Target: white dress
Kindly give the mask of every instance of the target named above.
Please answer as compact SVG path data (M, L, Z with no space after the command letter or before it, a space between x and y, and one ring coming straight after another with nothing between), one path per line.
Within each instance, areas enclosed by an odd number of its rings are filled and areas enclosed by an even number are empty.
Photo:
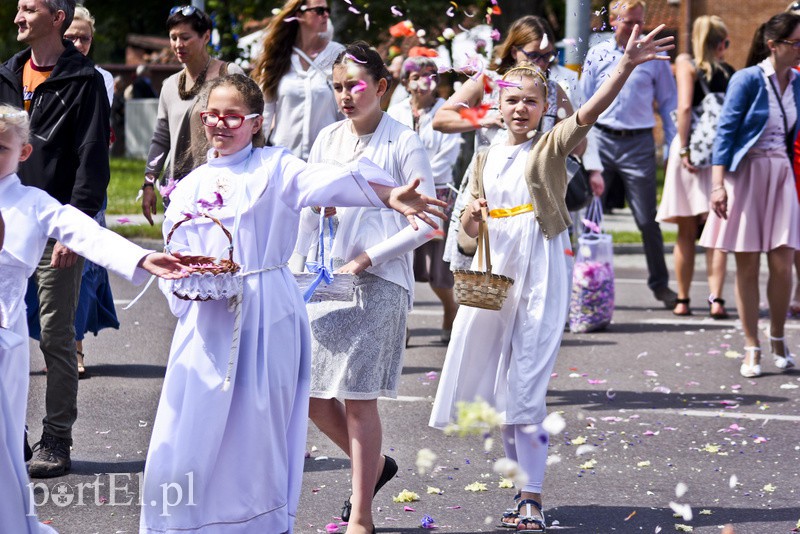
M383 206L366 181L365 174L373 182L388 183L388 175L365 160L336 169L325 165L309 165L280 148L245 149L233 155L212 159L182 180L172 194L164 225L165 235L184 214L198 212L198 199L213 200L217 191L225 202L222 208L211 211L233 234L234 258L244 271L263 271L244 277L240 335L231 386L226 392L222 387L234 338L234 317L225 300L201 302L177 300L163 283L171 308L178 319L145 467L140 533L189 532L283 533L292 531L300 494L307 428L310 363L310 335L305 306L295 279L286 264L293 250L301 207L310 205ZM217 256L225 251L229 243L220 228L206 219L198 219L177 228L170 243L171 250ZM163 484L175 484L169 502L176 502L177 488L182 489L183 500L171 508L163 496ZM237 204L241 218L236 229Z
M437 428L444 428L453 421L457 402L483 399L496 409L506 424L533 424L541 422L546 415L545 396L550 376L560 345L567 314L572 258L567 253L571 248L568 232L563 231L548 242L541 231L532 211L515 216L488 219L493 272L514 278L502 310L494 311L462 306L458 310L429 424ZM523 176L530 142L515 146L497 145L490 148L483 174L485 191L489 209L513 207L530 203L530 194ZM477 253L472 268L477 269Z
M135 282L144 281L147 273L135 267L147 251L111 232L100 227L90 218L71 206L64 206L40 189L23 186L17 176L13 174L0 179L0 207L6 226L5 242L0 253L0 444L4 445L0 451L0 520L3 532L24 533L55 532L49 527L39 524L29 498L28 484L29 480L23 457L22 441L24 433L29 379L29 344L24 299L28 279L36 269L48 239L54 238L82 256Z
M311 148L320 132L325 127L340 120L342 116L338 109L333 90L332 79L333 62L344 49L343 45L331 41L309 64L308 68L304 69L301 60L302 51L297 48L292 52L290 69L281 79L278 86L278 94L276 102L266 102L264 113L264 125L265 135L272 145L286 147L294 155L304 160L308 160Z

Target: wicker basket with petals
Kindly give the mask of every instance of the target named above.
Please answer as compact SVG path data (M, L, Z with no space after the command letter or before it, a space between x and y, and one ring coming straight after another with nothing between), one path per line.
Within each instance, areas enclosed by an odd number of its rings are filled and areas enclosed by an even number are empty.
M488 229L486 221L488 214L484 207L483 211L483 220L479 223L479 227L477 251L479 256L478 271L466 270L454 270L454 290L457 301L462 305L491 310L500 310L506 298L509 287L515 282L512 278L492 273ZM483 271L484 253L486 257L486 271Z
M240 270L240 265L233 261L232 235L218 219L206 214L200 214L199 217L207 218L221 228L230 243L227 259L218 259L214 257L198 255L183 255L180 259L180 263L193 270L188 277L171 281L173 294L181 299L198 301L219 300L234 297L242 292L242 280L237 274ZM175 223L168 234L166 240L168 246L176 229L183 224L197 217L187 217Z

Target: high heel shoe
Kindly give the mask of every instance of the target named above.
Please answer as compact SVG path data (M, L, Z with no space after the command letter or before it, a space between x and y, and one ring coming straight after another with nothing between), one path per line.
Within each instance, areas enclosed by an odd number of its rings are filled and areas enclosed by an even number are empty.
M760 363L756 362L756 358L760 356L761 348L754 346L744 347L745 353L745 359L740 367L740 375L746 378L753 378L761 376L761 368ZM747 353L750 352L752 357L751 360L754 363L748 363Z
M770 348L773 358L775 364L779 369L784 370L794 368L796 364L794 356L788 349L788 347L785 341L785 337L774 337L770 335L769 337L770 343ZM771 344L774 342L782 342L784 355L775 354Z

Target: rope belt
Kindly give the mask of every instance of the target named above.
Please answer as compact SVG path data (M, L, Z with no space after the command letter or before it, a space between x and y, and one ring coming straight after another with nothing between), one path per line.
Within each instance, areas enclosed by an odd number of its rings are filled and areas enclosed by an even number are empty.
M489 213L490 217L495 218L501 218L510 217L533 211L533 206L529 203L522 205L516 206L512 208L499 208L490 210Z

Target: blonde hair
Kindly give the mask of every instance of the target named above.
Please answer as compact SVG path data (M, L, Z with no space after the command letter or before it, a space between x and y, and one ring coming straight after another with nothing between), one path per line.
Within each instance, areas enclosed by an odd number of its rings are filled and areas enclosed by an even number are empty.
M692 32L692 47L694 59L698 69L703 72L707 80L711 80L714 70L718 67L718 63L715 57L715 52L717 48L729 35L727 28L723 21L719 16L713 15L704 15L697 18L694 22Z
M516 74L533 78L537 78L536 85L541 84L545 101L547 100L548 94L548 82L547 78L542 71L537 65L527 62L523 62L508 70L502 77L505 82L512 74Z
M0 133L11 131L19 138L21 144L25 144L29 142L30 127L28 114L24 110L5 104L0 104Z
M88 9L81 5L76 5L74 14L73 21L83 21L89 23L91 33L94 37L95 29L95 18L91 14Z
M646 11L646 2L643 0L612 0L609 5L609 14L617 17L624 10L628 10L633 9L640 6Z

